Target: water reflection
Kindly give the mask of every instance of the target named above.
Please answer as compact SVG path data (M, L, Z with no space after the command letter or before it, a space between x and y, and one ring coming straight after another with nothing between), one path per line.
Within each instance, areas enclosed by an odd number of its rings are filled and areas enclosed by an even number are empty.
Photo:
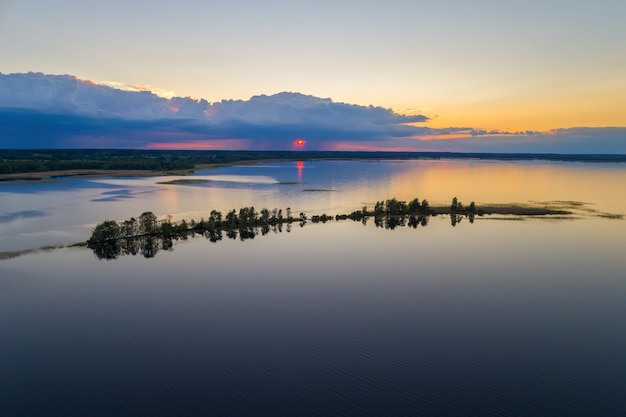
M495 161L479 160L343 161L322 161L312 160L223 167L198 171L187 179L206 180L195 184L160 184L165 178L68 178L63 181L0 187L0 242L0 251L13 251L49 245L70 244L87 239L93 226L105 218L124 219L146 210L153 211L160 216L172 213L177 220L206 217L211 209L226 211L234 207L253 206L289 206L296 212L303 211L309 215L330 211L337 213L350 211L383 198L409 199L416 196L429 199L433 204L449 202L453 195L464 201L473 200L480 204L543 201L578 201L591 204L600 213L622 213L624 205L620 185L626 183L625 164L617 164ZM331 189L333 192L311 192Z
M302 184L302 173L304 165L304 162L302 161L297 161L297 171L298 183Z
M0 223L7 223L12 222L19 219L29 219L37 217L42 217L46 215L45 211L37 210L22 210L24 211L6 213L0 215Z
M299 416L306 405L306 415L433 416L623 416L626 375L624 321L626 314L623 246L626 222L589 218L577 222L480 220L470 227L466 218L453 229L449 215L438 215L423 229L408 217L403 226L383 221L377 229L375 216L355 222L326 219L327 225L292 222L292 233L274 234L272 227L240 242L241 231L212 234L219 245L209 245L202 234L190 234L181 250L144 260L181 242L151 240L143 250L132 243L127 250L141 256L120 258L118 262L103 262L82 249L60 250L7 260L0 267L0 393L3 415L111 415L122 417L173 415L188 415L237 416L260 415Z
M146 258L154 258L159 251L172 252L175 242L187 240L191 238L203 237L213 243L221 242L225 236L227 239L244 241L254 239L259 236L266 236L271 233L276 234L284 232L291 233L293 223L302 228L309 222L314 223L325 223L333 221L333 217L325 215L316 215L308 219L302 215L299 220L291 222L268 224L252 227L242 227L223 230L216 229L202 230L190 230L166 237L161 235L147 236L140 236L113 240L87 245L99 260L114 260L126 255L140 255ZM389 230L393 230L399 227L415 228L428 226L430 216L425 215L359 216L354 213L349 216L336 216L335 222L348 219L366 226L372 216L375 227ZM452 226L460 222L463 217L470 217L470 223L474 222L474 215L450 214Z
M101 193L101 197L92 199L91 202L111 202L120 201L126 199L130 199L134 198L134 194L133 190L127 189L123 189L121 190L116 190L104 192Z

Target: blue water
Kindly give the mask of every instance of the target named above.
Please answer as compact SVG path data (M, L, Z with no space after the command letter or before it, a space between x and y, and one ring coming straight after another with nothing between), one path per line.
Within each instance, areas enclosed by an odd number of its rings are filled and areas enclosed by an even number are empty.
M618 191L626 181L626 164L550 163L540 161L520 162L437 160L416 160L412 161L297 161L224 167L197 171L191 178L208 182L189 185L162 184L178 177L122 178L61 178L53 182L31 183L20 185L0 185L0 252L31 249L49 245L69 244L86 240L96 224L108 219L116 220L133 218L148 210L161 217L172 215L174 220L206 218L213 209L224 212L246 206L269 209L290 207L295 214L348 213L387 198L397 198L409 201L414 198L427 199L432 203L449 204L454 196L464 203L521 203L549 201L577 201L591 204L587 208L600 212L625 214L622 196Z
M601 218L590 212L570 220L529 219L521 221L481 218L452 227L447 217L434 217L426 227L385 229L353 222L306 225L244 241L227 239L213 243L201 236L178 242L149 260L139 255L101 261L87 248L68 248L21 256L0 262L0 416L58 415L63 416L242 416L622 416L626 407L626 334L623 330L626 317L625 221ZM191 212L198 193L206 190L238 200L265 201L274 193L297 196L297 185L256 184L241 189L238 182L233 189L221 185L175 186L175 195L193 199L180 204ZM348 174L335 188L354 191L303 193L322 207L330 196L351 195L337 206L369 201L370 188L351 187ZM380 194L405 174L401 172L355 181L381 185ZM117 187L135 192L154 188L148 199L174 192L140 182ZM226 170L225 175L265 175L261 169L243 167ZM97 198L126 196L103 187ZM616 206L609 197L595 207L600 211ZM92 203L121 208L124 200ZM592 195L581 186L580 198ZM279 181L291 181L278 174L270 174ZM314 186L329 188L329 180Z

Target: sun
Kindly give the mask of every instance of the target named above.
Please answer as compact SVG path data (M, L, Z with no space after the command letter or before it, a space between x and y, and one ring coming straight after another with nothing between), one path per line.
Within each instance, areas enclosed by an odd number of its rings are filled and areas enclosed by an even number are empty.
M305 143L306 142L302 139L297 139L295 142L296 145L299 146L303 146Z

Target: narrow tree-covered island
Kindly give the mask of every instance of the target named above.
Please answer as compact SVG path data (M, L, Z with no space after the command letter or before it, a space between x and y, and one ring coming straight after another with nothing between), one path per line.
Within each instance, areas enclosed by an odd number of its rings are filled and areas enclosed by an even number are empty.
M302 212L295 217L290 208L269 210L265 208L257 211L254 207L243 207L238 210L232 209L224 215L219 211L212 210L207 219L173 222L171 215L159 220L153 212L144 212L138 217L123 221L106 220L96 226L86 244L101 259L115 259L121 255L135 255L140 253L146 258L152 257L160 250L172 250L174 240L186 239L193 235L203 235L212 242L220 241L224 237L243 240L252 239L260 234L265 235L271 232L278 233L284 230L290 232L293 222L302 227L308 222L315 223L324 223L331 221L353 220L366 224L372 218L376 227L388 229L407 226L413 228L427 225L431 216L448 215L453 227L466 217L473 224L475 217L495 214L524 216L571 215L572 212L558 208L522 206L518 205L492 205L478 207L473 201L465 207L455 196L449 206L431 206L426 199L421 201L416 198L408 202L394 198L376 202L372 210L366 206L349 214L315 215L309 217Z

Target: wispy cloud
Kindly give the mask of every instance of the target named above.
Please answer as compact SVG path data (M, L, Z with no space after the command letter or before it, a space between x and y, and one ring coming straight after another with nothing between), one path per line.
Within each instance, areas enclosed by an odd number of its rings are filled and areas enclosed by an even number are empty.
M478 130L464 131L449 133L414 137L413 147L432 150L445 150L467 152L495 152L518 153L611 154L626 154L626 127L607 127L595 128L586 127L580 128L557 129L546 132L529 131L519 132L487 132Z
M173 91L158 88L150 86L143 86L133 85L125 83L114 81L103 81L98 83L98 84L106 86L125 91L139 92L143 92L147 91L161 97L169 99L175 97L176 93Z

